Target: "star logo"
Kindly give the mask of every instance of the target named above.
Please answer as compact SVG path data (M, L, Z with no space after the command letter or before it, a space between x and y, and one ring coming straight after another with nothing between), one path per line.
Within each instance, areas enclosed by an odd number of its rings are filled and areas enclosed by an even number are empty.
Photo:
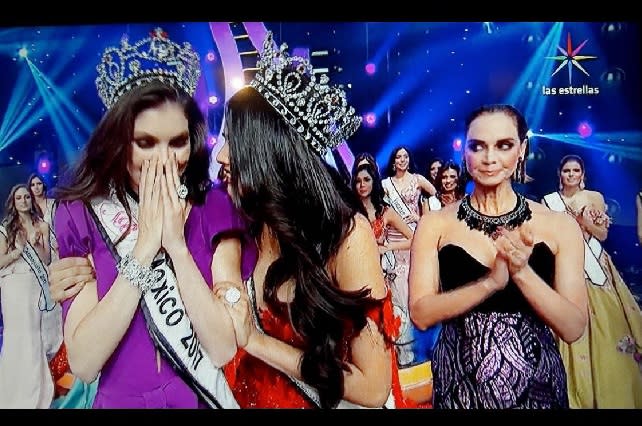
M572 72L574 66L587 76L590 76L588 72L580 65L579 61L590 59L597 59L597 56L579 55L580 50L584 47L588 40L585 40L573 50L571 36L568 32L566 51L561 45L556 48L563 54L559 56L550 56L545 59L552 59L557 61L561 61L561 63L553 73L551 77L558 73L566 65L568 69L569 85L572 85Z

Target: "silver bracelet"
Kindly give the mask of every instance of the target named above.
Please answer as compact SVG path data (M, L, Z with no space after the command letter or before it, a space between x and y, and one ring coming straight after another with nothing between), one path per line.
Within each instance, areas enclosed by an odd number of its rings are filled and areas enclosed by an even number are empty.
M144 267L133 257L131 253L128 253L118 264L117 268L120 274L121 274L134 286L140 289L143 294L152 287L152 285L160 279L161 273L160 271L154 270L150 267Z

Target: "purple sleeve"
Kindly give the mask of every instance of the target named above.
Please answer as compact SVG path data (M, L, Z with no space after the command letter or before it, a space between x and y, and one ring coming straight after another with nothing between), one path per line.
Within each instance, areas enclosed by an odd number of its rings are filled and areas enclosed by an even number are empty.
M59 258L74 257L84 257L91 253L91 235L89 229L90 223L87 210L81 201L75 201L71 202L61 202L56 211L54 219L54 227L59 247ZM61 302L63 315L63 319L65 319L70 306L74 298L70 298Z
M206 196L203 219L206 236L213 245L212 249L214 252L221 236L229 233L238 235L242 243L242 276L245 280L250 275L253 270L257 254L256 246L253 239L249 236L247 224L238 211L226 191L225 186L215 184Z

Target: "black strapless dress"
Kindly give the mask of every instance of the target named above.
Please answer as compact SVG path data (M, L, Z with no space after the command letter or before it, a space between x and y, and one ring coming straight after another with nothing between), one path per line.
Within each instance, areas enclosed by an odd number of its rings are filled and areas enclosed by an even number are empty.
M535 313L514 282L510 281L504 289L497 292L466 314L444 322L435 349L433 363L434 408L466 408L489 409L520 408L568 408L566 375L563 363L552 332ZM438 255L442 291L450 291L483 277L490 270L458 245L450 244L441 248ZM541 242L535 245L529 261L530 267L547 283L552 286L555 270L555 257L546 243Z

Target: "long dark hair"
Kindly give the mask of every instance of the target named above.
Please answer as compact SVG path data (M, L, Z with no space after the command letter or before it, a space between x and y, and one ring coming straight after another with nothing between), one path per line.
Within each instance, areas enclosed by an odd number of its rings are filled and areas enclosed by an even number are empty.
M33 192L31 186L32 186L32 182L36 177L42 182L43 188L43 197L47 199L47 185L45 180L42 175L36 173L32 173L29 177L27 181L27 186L36 210L43 219L44 217L44 213L38 204L35 200L35 196Z
M396 146L391 152L385 171L384 176L391 177L395 176L395 168L394 166L397 153L402 149L406 150L409 158L408 163L408 173L414 173L416 169L415 165L413 161L413 157L411 152L408 147L404 146Z
M123 204L131 225L131 211L125 195L129 185L128 160L132 154L132 145L135 119L142 111L159 106L169 101L181 105L188 121L189 137L191 148L190 156L183 176L184 182L188 189L188 200L195 204L203 204L209 184L209 155L205 142L207 131L205 119L194 99L181 89L155 80L147 84L132 89L121 97L105 114L91 136L78 163L65 177L65 182L56 189L56 197L61 200L81 200L87 202L94 196L108 196L110 185L114 186L117 198Z
M249 220L251 233L258 237L265 226L269 227L280 246L280 256L267 270L264 288L264 299L272 311L290 320L295 331L304 341L301 374L305 382L317 389L323 407L335 407L342 397L344 389L343 370L347 369L345 340L361 330L366 324L366 310L371 306L370 291L365 288L355 292L343 292L325 268L337 253L340 246L355 225L354 217L361 203L345 183L337 171L327 165L313 149L276 111L254 88L247 87L237 92L228 102L225 119L229 140L232 198ZM296 282L293 302L285 306L277 300L277 289L291 278Z
M387 205L384 200L384 193L379 173L377 169L368 163L367 164L363 164L357 167L352 177L351 187L356 196L359 196L356 187L356 178L361 171L366 171L372 179L372 190L370 196L372 203L375 208L375 217L380 218L383 213L384 209Z
M457 176L457 181L456 179L457 186L455 190L455 196L458 200L464 197L465 193L465 183L462 182L462 175L460 166L451 160L445 163L439 168L435 181L435 185L438 195L443 194L443 173L446 171L451 169L455 171Z
M17 235L22 229L18 212L15 206L15 194L20 189L25 189L31 197L31 208L29 212L32 224L35 226L40 220L40 216L35 206L35 203L27 185L25 184L18 184L13 187L5 203L5 216L2 223L7 232L7 241L8 249L12 250L16 248L15 243Z
M373 155L367 152L361 152L355 156L355 157L351 173L353 180L356 175L356 171L361 161L366 160L368 164L372 165L376 169L378 174L380 175L378 165Z

